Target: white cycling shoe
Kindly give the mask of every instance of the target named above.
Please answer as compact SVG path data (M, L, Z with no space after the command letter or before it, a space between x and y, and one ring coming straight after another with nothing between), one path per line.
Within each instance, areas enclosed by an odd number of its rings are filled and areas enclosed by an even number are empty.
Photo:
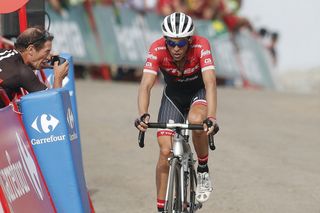
M198 173L197 176L197 180L196 197L197 201L201 203L205 202L209 199L210 195L213 190L212 185L210 179L209 173L205 172L203 173Z

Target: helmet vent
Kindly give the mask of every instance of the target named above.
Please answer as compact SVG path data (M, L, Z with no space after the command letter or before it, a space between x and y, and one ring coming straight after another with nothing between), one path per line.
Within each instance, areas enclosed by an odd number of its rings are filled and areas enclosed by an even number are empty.
M172 19L168 18L168 26L171 33L173 31L172 26L171 20Z
M180 19L180 13L176 13L175 16L176 14L175 21L175 25L176 33L179 34Z
M183 33L186 28L188 24L188 22L184 22L183 29L182 27L182 31Z

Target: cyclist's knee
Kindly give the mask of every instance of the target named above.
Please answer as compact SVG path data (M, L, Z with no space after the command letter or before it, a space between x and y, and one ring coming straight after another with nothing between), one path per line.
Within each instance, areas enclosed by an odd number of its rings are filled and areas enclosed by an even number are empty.
M169 156L170 158L170 149L160 149L160 154L159 159L157 164L157 168L164 171L165 170L167 170L169 166L168 161Z
M171 138L164 137L160 137L158 138L159 142L160 156L160 160L161 160L165 159L163 160L167 161L167 158L170 157L171 153Z
M160 130L158 133L158 140L160 152L160 160L165 160L166 162L169 156L170 158L171 150L171 145L172 135L172 131L165 134L163 135L165 136L161 136Z
M171 153L171 149L169 148L160 148L160 157L166 159L166 161L169 156L170 158Z
M202 124L204 119L204 116L202 114L198 113L191 113L193 114L189 114L188 119L189 123L194 124Z
M204 119L204 116L202 114L198 113L191 113L193 114L189 114L188 119L189 123L194 124L202 124ZM202 135L203 133L203 131L201 130L195 130L194 129L193 134L198 135Z

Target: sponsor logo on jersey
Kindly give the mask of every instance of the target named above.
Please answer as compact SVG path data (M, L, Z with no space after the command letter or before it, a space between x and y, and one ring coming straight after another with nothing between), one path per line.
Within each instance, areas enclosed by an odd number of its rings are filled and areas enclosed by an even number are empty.
M149 53L147 57L148 58L153 60L157 60L157 56L153 55L154 54Z
M185 69L183 73L185 74L183 75L191 74L195 72L199 69L200 65L198 64L194 67ZM174 68L169 68L165 70L167 71L165 72L171 73L169 74L175 75L179 72L178 69Z
M150 62L146 62L146 67L152 67L152 63Z
M202 48L202 45L200 44L196 44L191 46L193 48Z
M167 73L168 72L175 75L176 73L177 75L178 71L177 69L167 69Z
M194 72L195 72L195 69L196 71L199 67L199 65L198 63L195 67L186 69L184 70L184 74L190 74Z
M204 62L205 64L209 64L212 63L212 60L209 58L205 59Z
M161 47L157 47L153 50L157 51L161 50L165 50L167 48L164 46L159 46Z
M182 78L184 79L177 78L176 81L181 83L186 82L188 82L198 79L199 76L197 75L192 77L186 78Z
M200 58L201 58L212 53L211 52L210 50L201 50L201 54Z

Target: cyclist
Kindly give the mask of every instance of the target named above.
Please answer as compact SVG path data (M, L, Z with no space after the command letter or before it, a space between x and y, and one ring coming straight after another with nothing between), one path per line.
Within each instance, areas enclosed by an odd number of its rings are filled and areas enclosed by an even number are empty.
M206 132L202 131L193 131L192 138L195 149L198 159L196 199L200 202L204 202L208 200L209 196L212 191L212 187L209 175L208 160L208 144L207 135L212 133L216 118L217 98L215 69L210 47L208 40L200 36L194 35L194 25L190 16L177 12L165 17L162 24L163 37L157 40L151 45L144 68L138 94L138 107L140 116L135 122L135 126L141 131L146 131L148 122L150 118L148 111L151 90L156 80L158 72L162 72L166 84L162 98L158 116L158 122L171 123L169 122L182 123L187 119L190 123L199 124L204 124ZM157 202L158 211L163 212L169 164L167 160L170 155L171 143L173 131L168 129L159 129L157 135L160 152L156 170Z
M33 72L33 70L40 69L47 66L51 56L50 54L52 46L52 41L54 37L48 32L37 27L31 27L22 32L17 38L14 49L0 49L0 85L6 92L10 100L12 100L14 96L13 94L18 92L21 87L29 92L33 92L47 89L47 86L40 81ZM64 78L68 73L68 61L58 66L57 61L54 66L54 82L53 87L58 88L62 86L62 82ZM4 106L4 104L0 99L0 108Z

